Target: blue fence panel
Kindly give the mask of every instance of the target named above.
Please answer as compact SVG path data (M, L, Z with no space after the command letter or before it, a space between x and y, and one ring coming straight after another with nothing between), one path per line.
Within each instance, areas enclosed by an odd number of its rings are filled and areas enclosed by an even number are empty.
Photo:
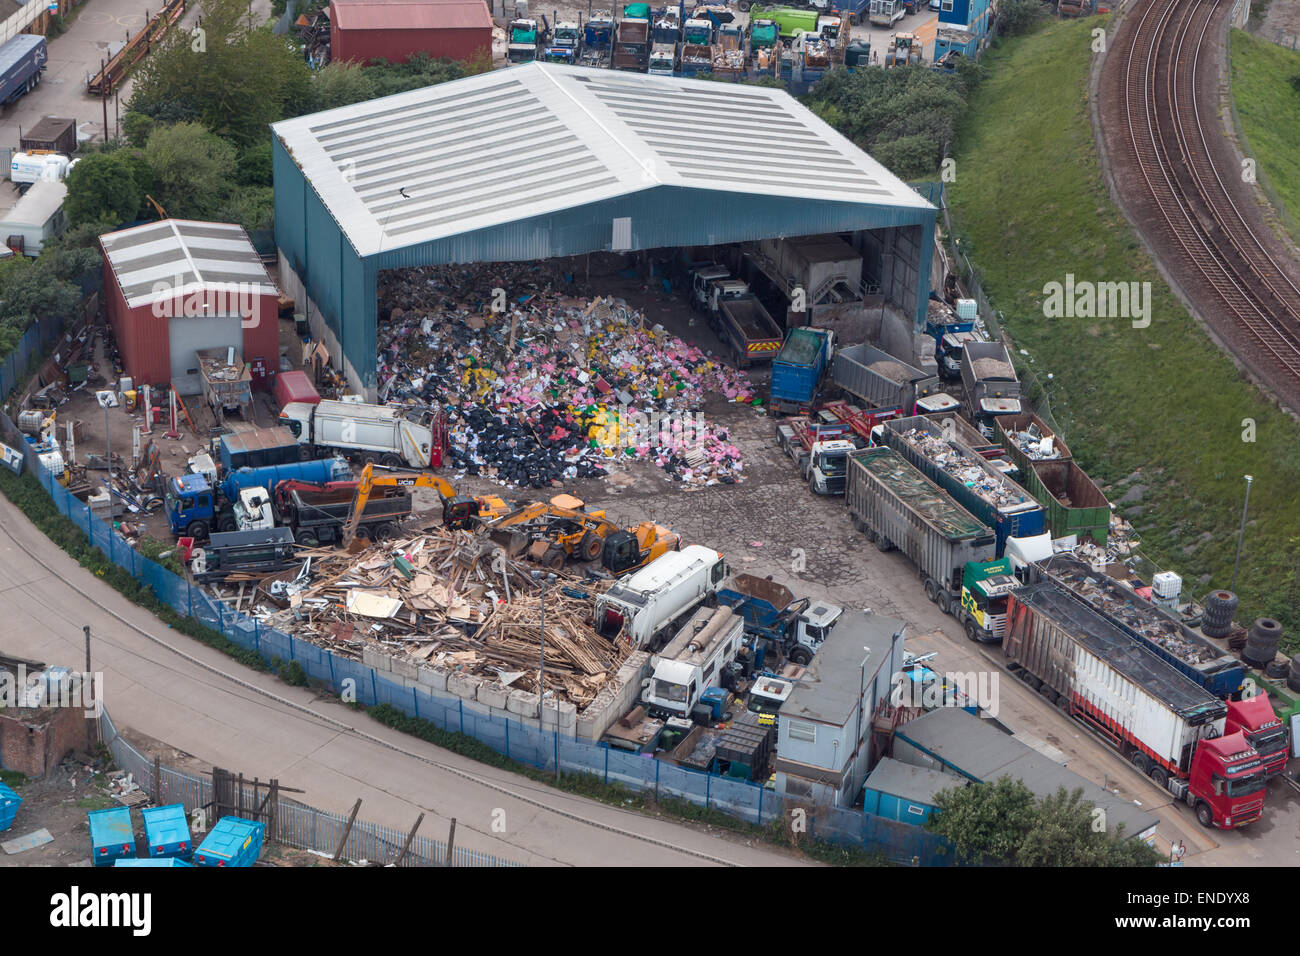
M608 752L608 770L606 776L607 782L620 784L637 789L644 789L648 781L652 787L656 772L652 761L647 755L633 754L611 748Z
M331 681L331 670L328 659L329 654L325 649L297 639L294 643L294 660L298 661L310 678L325 681ZM260 634L262 638L281 633L268 627L262 627Z
M568 773L576 772L593 774L603 779L607 748L598 747L587 741L561 736L558 741L558 748L561 771Z
M665 763L659 774L659 792L678 797L699 805L709 804L712 788L712 782L709 775L695 770Z
M749 822L755 822L758 816L761 787L747 781L718 776L714 776L710 782L709 805Z
M458 713L458 708L446 699L419 688L413 690L413 706L418 713L419 717L432 723L442 730L459 730Z
M274 628L260 629L255 636L255 643L258 651L264 659L271 661L277 658L286 661L290 659L290 639L287 635Z
M555 742L555 734L517 722L512 722L510 728L510 758L537 767L554 768Z

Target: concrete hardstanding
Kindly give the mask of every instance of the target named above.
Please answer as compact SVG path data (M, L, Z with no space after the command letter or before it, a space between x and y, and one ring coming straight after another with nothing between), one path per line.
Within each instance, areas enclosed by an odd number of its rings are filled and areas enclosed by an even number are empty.
M993 531L967 512L892 449L876 447L849 456L846 502L855 522L885 539L910 559L923 578L930 578L952 590L960 590L962 570L968 562L982 562L994 559L995 539Z

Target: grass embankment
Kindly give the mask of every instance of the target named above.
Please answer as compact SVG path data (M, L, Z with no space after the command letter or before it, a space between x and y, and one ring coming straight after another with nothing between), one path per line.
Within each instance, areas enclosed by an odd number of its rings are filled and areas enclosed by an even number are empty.
M1088 87L1092 31L1100 19L1050 23L1030 35L1004 42L988 55L989 76L976 90L959 132L955 183L949 189L955 227L984 278L985 289L1027 362L1047 388L1056 419L1080 464L1118 500L1131 485L1146 486L1139 499L1122 505L1143 537L1143 550L1157 562L1180 573L1196 597L1230 582L1247 473L1255 477L1239 582L1241 622L1266 614L1283 621L1292 654L1300 642L1300 510L1295 507L1300 479L1300 427L1265 401L1216 348L1167 288L1105 188L1089 120ZM1135 330L1130 319L1045 319L1043 286L1072 274L1079 280L1152 282L1151 324Z
M1272 188L1273 202L1280 202L1282 219L1296 242L1300 242L1300 134L1300 53L1254 37L1242 30L1231 30L1230 39L1232 93L1247 153L1256 159L1261 182Z

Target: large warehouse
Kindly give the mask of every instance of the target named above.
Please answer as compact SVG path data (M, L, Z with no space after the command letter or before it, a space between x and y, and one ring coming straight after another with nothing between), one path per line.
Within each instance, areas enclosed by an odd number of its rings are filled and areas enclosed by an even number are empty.
M275 225L281 284L343 367L351 386L374 397L376 383L377 275L383 269L457 263L537 260L596 252L628 252L709 246L802 236L843 236L860 253L884 300L920 327L926 314L936 209L785 92L773 89L537 63L528 64L274 124Z
M104 259L106 309L128 375L138 384L162 385L169 382L184 396L202 390L196 350L234 347L254 371L255 383L260 369L263 377L278 370L278 292L245 231L240 225L168 219L100 236Z

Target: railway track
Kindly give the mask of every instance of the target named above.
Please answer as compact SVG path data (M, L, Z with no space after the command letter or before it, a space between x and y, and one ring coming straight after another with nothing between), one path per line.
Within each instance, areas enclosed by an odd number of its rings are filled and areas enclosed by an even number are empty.
M1126 126L1119 140L1138 170L1147 195L1134 198L1157 211L1151 223L1183 253L1185 265L1212 297L1216 325L1236 335L1224 335L1231 349L1248 364L1265 366L1271 377L1300 387L1300 290L1243 213L1227 184L1241 176L1241 169L1223 169L1215 163L1210 137L1221 135L1200 104L1205 95L1202 52L1208 57L1207 36L1227 7L1223 0L1151 0L1133 12L1138 24L1121 39L1117 59L1122 65L1122 113Z

